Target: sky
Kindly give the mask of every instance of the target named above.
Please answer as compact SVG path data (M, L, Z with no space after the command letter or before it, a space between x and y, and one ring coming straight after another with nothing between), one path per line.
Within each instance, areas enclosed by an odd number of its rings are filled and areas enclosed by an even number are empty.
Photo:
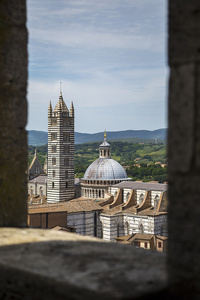
M54 108L58 100L60 91L60 82L62 82L62 95L69 109L72 100L75 108L75 131L85 133L94 133L103 131L138 130L153 130L167 127L167 86L168 78L167 55L167 0L49 0L30 0L26 2L28 7L27 26L29 34L29 43L28 47L29 61L28 108L29 108L27 129L47 131L48 127L47 113L50 99Z

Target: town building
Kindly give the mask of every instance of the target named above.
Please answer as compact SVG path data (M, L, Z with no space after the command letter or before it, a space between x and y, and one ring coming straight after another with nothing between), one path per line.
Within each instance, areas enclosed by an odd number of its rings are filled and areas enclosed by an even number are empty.
M100 218L103 228L103 239L114 241L116 237L122 236L134 233L151 234L155 234L165 236L167 236L167 192L168 186L166 184L136 182L122 182L109 188L109 193L114 197L112 202L108 201L102 204L102 210Z
M119 243L128 245L132 245L138 248L142 248L150 250L155 250L161 252L167 252L168 246L168 238L163 236L154 235L150 234L145 234L138 233L134 234L131 234L129 235L116 238L116 241Z

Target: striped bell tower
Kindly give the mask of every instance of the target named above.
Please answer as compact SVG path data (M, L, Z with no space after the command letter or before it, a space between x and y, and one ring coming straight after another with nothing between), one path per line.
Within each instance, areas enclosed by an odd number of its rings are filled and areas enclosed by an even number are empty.
M53 203L69 200L75 198L74 173L74 110L73 101L71 104L70 113L63 99L62 92L60 92L59 99L53 111L52 110L52 106L50 101L48 112L48 169L47 192L47 203Z

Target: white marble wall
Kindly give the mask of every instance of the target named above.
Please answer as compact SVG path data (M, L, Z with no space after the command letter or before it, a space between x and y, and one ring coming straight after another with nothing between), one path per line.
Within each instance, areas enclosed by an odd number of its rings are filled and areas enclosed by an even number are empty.
M115 241L115 237L122 236L134 233L155 234L166 236L167 236L167 215L153 216L128 215L122 215L114 216L103 214L101 214L100 219L103 225L103 239L111 241Z
M167 236L168 236L167 221L168 223L167 214L163 214L163 215L156 216L154 219L154 234L158 235Z
M96 235L96 236L101 238L102 236L102 231L101 227L102 225L99 218L99 213L98 211L96 212L92 211L90 212L86 212L68 213L67 216L67 224L68 226L72 226L76 228L76 233L78 234L92 236ZM95 217L95 213L96 215L96 233L94 229L95 221L94 223Z
M33 191L33 195L41 195L41 189L44 197L45 196L47 195L47 186L44 182L44 184L34 183L28 183L28 194L31 195L31 190Z
M155 203L154 202L155 198L160 198L160 196L162 192L160 191L151 191L150 196L151 205L154 207L155 207Z

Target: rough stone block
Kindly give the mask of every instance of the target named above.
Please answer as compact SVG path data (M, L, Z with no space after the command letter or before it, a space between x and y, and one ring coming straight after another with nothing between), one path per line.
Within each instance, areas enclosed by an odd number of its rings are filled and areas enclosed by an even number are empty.
M169 113L168 148L169 170L172 172L181 172L185 173L190 169L194 152L194 126L195 104L195 65L184 65L182 66L171 67L171 71L169 85L170 89L169 100Z
M197 238L200 234L199 220L200 212L199 198L200 192L200 174L196 174L188 173L189 174L179 176L172 174L169 175L169 198L171 201L168 210L168 219L169 241L168 264L170 284L188 282L183 289L190 287L190 282L192 282L193 289L192 293L196 293L200 285L200 263L199 259L200 247L200 240ZM180 286L178 288L180 291Z
M24 230L14 229L0 229L0 240L2 245L0 249L0 298L7 297L4 299L24 299L28 300L37 299L61 300L68 299L78 300L83 299L136 299L146 295L149 300L149 294L158 294L167 287L165 259L165 254L142 249L137 249L132 246L122 245L114 243L106 243L98 239L80 236L71 233L29 229ZM17 240L21 243L17 245Z
M12 1L1 0L0 5L0 59L0 147L0 226L26 226L27 213L26 204L27 195L26 176L25 172L27 168L27 136L25 128L27 119L27 106L26 97L27 75L27 41L26 18L26 0L17 1L11 0Z
M199 37L200 33L200 2L197 0L188 1L178 0L169 0L169 41L168 45L169 53L169 65L184 63L200 62L200 41Z

